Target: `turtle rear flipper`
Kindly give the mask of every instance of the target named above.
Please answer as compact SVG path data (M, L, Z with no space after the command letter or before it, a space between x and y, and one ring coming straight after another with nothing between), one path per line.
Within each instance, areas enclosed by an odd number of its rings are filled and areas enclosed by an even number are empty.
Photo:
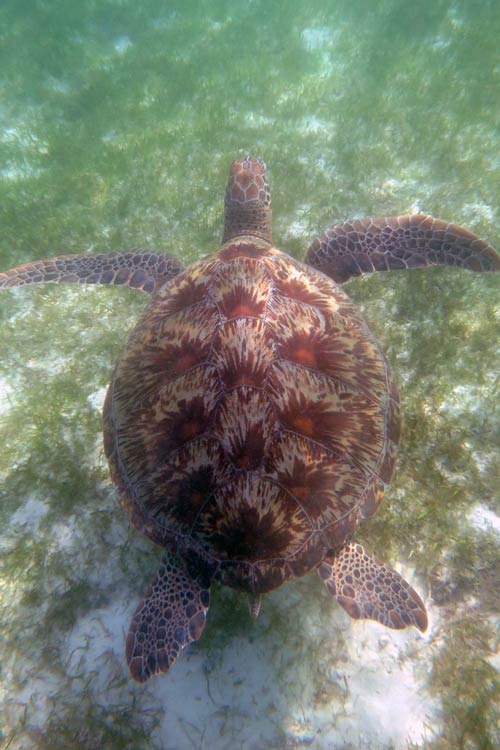
M27 263L0 274L0 288L50 283L82 283L124 285L149 293L153 292L183 270L183 265L172 256L159 252L137 249L128 251L79 255L65 255Z
M423 632L427 629L428 621L424 604L416 592L396 571L366 554L362 546L354 543L344 545L338 555L327 557L319 567L318 571L329 592L353 619L373 619L388 627L395 629L403 629L413 625Z
M342 283L355 276L365 273L402 269L409 269L440 265L450 265L474 271L500 271L500 256L490 245L468 230L455 224L421 214L392 217L355 219L332 226L312 243L308 250L305 260L307 264L331 277L338 283Z
M182 649L190 643L200 638L204 630L209 602L209 585L201 576L192 578L181 561L174 554L166 554L161 566L133 615L126 643L126 659L133 678L142 684L155 674L168 671Z

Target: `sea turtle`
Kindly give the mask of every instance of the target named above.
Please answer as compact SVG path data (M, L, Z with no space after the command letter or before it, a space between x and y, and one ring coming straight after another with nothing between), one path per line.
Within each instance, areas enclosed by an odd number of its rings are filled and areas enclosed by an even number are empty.
M425 632L428 617L422 599L398 573L367 554L361 545L350 540L359 522L377 512L393 472L400 431L399 395L385 359L368 326L339 284L362 273L445 264L477 271L500 271L500 257L490 245L462 227L422 215L354 220L333 226L311 244L303 264L272 246L270 197L264 161L247 157L232 163L225 199L225 222L222 246L184 271L179 261L160 252L142 250L54 258L32 262L0 274L1 288L49 282L124 284L151 294L151 299L116 366L104 405L104 444L113 480L134 527L166 550L164 560L134 614L126 643L126 657L133 677L141 682L170 668L182 648L200 637L204 629L212 579L248 594L251 613L257 617L263 594L316 568L328 591L352 618L370 618L396 630L412 625Z

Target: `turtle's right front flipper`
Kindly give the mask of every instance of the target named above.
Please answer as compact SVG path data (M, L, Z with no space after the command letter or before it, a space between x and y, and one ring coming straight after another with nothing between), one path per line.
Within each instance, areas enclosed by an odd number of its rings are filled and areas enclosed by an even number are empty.
M167 552L160 567L133 616L126 643L126 659L133 678L142 684L155 674L168 671L182 649L190 643L200 638L205 627L206 615L209 605L209 583L201 576L192 576L177 556Z
M360 274L400 269L409 269L439 265L450 265L474 271L500 271L500 257L493 247L463 227L425 215L417 214L393 217L356 219L332 226L312 243L306 255L305 262L340 283Z
M84 283L125 285L151 294L158 288L183 270L182 264L175 258L160 252L139 249L129 251L82 255L66 255L27 263L0 274L0 288L50 283Z
M363 547L356 543L348 543L335 555L326 557L319 567L318 572L328 591L353 619L373 619L392 629L403 629L413 625L423 632L427 629L428 621L425 606L417 593L396 571L366 553Z

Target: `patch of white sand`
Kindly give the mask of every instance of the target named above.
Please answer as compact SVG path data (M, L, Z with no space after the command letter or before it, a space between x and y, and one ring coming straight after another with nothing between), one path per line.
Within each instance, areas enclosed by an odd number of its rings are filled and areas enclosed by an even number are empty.
M12 385L2 378L0 378L0 414L6 414L9 410L9 398L13 391Z
M37 499L33 495L11 515L9 526L12 528L20 527L25 531L35 532L38 528L42 519L46 515L49 510L48 504Z
M422 637L414 631L396 632L387 630L374 622L351 622L327 596L320 609L300 610L307 584L305 579L298 584L285 587L266 599L258 624L254 625L249 618L248 633L244 635L225 633L219 649L198 644L190 647L181 654L170 673L153 679L145 686L136 685L129 679L120 679L126 671L124 655L125 636L136 602L128 601L126 594L107 607L92 612L80 619L64 645L69 657L68 674L85 674L91 690L111 703L129 702L135 692L144 706L164 712L160 727L152 740L167 749L209 748L213 750L251 750L312 747L316 750L368 747L383 748L391 744L395 750L405 750L410 740L418 746L426 736L426 726L437 708L424 690L432 656ZM289 624L290 636L269 625L279 607ZM321 589L316 589L313 596L321 596Z
M472 526L479 531L492 532L500 538L500 516L487 508L480 504L476 504L468 514L467 517Z

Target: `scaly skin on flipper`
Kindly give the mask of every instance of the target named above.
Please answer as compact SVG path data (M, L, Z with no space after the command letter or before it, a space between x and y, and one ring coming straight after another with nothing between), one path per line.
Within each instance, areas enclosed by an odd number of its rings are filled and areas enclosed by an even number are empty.
M204 630L209 602L209 584L204 578L190 575L177 556L168 553L164 558L161 566L133 615L126 643L126 658L131 673L135 680L142 683L155 674L168 671L182 649L190 643L200 638Z
M163 253L139 249L139 250L82 255L66 255L27 263L0 274L0 288L50 283L76 283L124 285L149 293L154 291L183 270L183 265L175 258Z
M424 215L417 214L396 217L356 219L332 226L312 243L306 255L305 262L334 279L338 283L343 283L353 276L378 271L409 269L439 265L450 265L474 271L500 271L500 256L490 245L463 227Z
M318 572L328 591L353 619L373 619L390 628L403 629L412 625L423 632L427 629L428 621L424 604L416 592L396 571L366 554L362 546L354 543L345 545L337 555L326 557L319 567Z

